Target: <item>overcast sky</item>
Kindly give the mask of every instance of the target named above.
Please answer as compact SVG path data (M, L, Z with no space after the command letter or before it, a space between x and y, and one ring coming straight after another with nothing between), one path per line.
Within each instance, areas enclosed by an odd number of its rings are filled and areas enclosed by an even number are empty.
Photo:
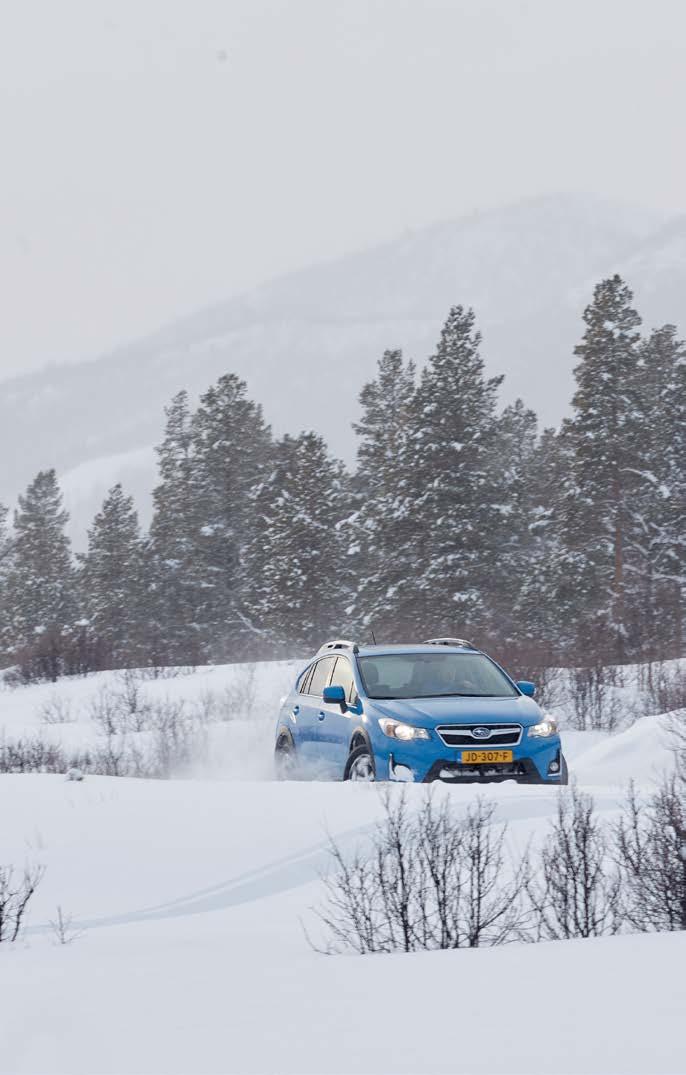
M678 0L222 0L0 0L0 376L93 355L274 274L474 209L551 191L589 191L680 212L685 210L686 3Z

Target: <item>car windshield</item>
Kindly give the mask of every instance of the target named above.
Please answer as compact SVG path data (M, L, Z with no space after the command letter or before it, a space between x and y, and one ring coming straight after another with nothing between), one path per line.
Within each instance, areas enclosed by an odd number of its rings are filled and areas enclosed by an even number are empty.
M448 697L515 697L517 692L507 678L489 658L479 653L461 653L449 652L435 653L418 652L385 654L359 658L359 665L367 696L373 699L406 699Z

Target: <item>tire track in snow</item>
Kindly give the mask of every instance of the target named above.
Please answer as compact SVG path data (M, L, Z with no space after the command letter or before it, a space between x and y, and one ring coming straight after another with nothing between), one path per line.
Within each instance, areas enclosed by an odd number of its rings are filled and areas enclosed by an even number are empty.
M154 921L214 912L277 895L317 880L330 862L330 840L325 839L303 849L228 879L165 902L125 912L76 921L72 924L75 929L87 930L148 921ZM509 825L550 816L556 807L557 792L542 788L515 796L493 796L502 820ZM344 850L352 850L361 839L370 836L376 827L375 820L334 835L335 843ZM604 789L593 789L599 811L616 808L616 798ZM48 922L27 927L25 934L37 934L52 931L53 927Z

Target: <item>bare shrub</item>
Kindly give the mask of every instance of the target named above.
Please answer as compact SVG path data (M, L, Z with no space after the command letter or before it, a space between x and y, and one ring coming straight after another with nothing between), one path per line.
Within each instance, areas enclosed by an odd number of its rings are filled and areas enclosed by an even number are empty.
M89 707L89 718L96 724L103 734L113 736L127 729L122 724L122 717L119 700L114 692L108 686L102 686L97 693L91 700Z
M64 912L61 906L57 905L56 914L54 919L49 920L49 925L55 938L56 943L62 945L67 945L72 943L82 935L84 931L75 927L74 922L73 915Z
M135 670L128 669L117 674L118 689L115 693L114 703L119 715L120 730L138 732L145 730L150 724L151 705L147 700L143 691L140 673Z
M535 919L535 934L538 939L555 939L596 936L617 932L621 923L619 902L620 880L617 874L608 870L608 849L605 830L596 817L593 797L573 787L559 795L556 819L551 824L551 830L537 857L537 870L528 881L527 891Z
M527 860L524 856L506 879L504 845L506 829L493 823L495 807L480 799L459 817L445 798L439 806L429 791L419 811L411 814L404 790L397 798L387 789L383 794L384 817L374 832L370 849L348 858L336 843L332 842L333 871L324 878L325 904L317 913L328 934L327 951L386 952L486 946L504 943L522 934L525 914L522 898L527 878Z
M534 683L536 687L536 699L539 704L546 709L557 709L563 704L565 697L565 675L562 669L539 663L531 662L524 667L517 665L517 680L527 680Z
M69 761L66 754L60 746L46 741L39 736L33 736L10 740L3 738L0 742L0 773L26 773L30 772L53 773L64 773L69 766Z
M682 711L686 711L686 668L682 664L674 665L660 663L652 666L644 687L645 704L648 711L655 714L670 713Z
M135 670L137 675L143 680L159 680L174 679L194 674L197 670L197 665L171 666L156 664L152 664Z
M627 707L621 703L616 694L616 689L618 685L616 669L599 664L597 665L570 669L568 673L567 702L570 724L578 730L597 730L612 731L617 728L625 714Z
M623 814L616 828L616 858L623 884L625 912L628 921L636 930L686 930L686 791L676 777L667 778L645 804L640 801L632 784L629 790Z
M675 763L676 773L683 787L686 789L686 712L677 712L672 715L668 727Z
M27 907L45 873L44 866L25 867L21 876L15 879L14 866L0 866L0 942L16 942L21 932Z
M254 716L256 701L257 673L256 664L246 664L235 667L233 681L225 688L222 707L223 719L228 721L238 719L250 719Z
M210 690L204 690L199 696L193 707L194 714L200 723L206 724L225 719L223 709L222 701L220 697L217 693Z
M50 698L41 705L38 712L41 722L48 725L59 725L68 723L72 723L75 719L73 715L70 702L65 698L57 694L53 694Z
M194 713L189 711L183 701L167 701L153 707L152 725L153 729L150 756L150 762L157 777L164 778L183 773L206 757L208 743L206 730L203 723Z

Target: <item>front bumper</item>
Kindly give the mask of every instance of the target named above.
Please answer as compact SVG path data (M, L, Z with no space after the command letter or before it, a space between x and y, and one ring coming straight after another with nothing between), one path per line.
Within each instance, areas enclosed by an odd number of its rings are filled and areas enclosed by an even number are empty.
M438 740L422 741L412 744L402 744L388 740L388 744L374 743L377 780L412 780L416 782L429 782L439 780L451 783L488 783L509 780L525 783L560 785L562 763L561 743L558 735L545 740L527 739L526 734L520 744L512 748L513 758L512 763L496 763L489 765L463 765L461 761L462 748L449 749Z

